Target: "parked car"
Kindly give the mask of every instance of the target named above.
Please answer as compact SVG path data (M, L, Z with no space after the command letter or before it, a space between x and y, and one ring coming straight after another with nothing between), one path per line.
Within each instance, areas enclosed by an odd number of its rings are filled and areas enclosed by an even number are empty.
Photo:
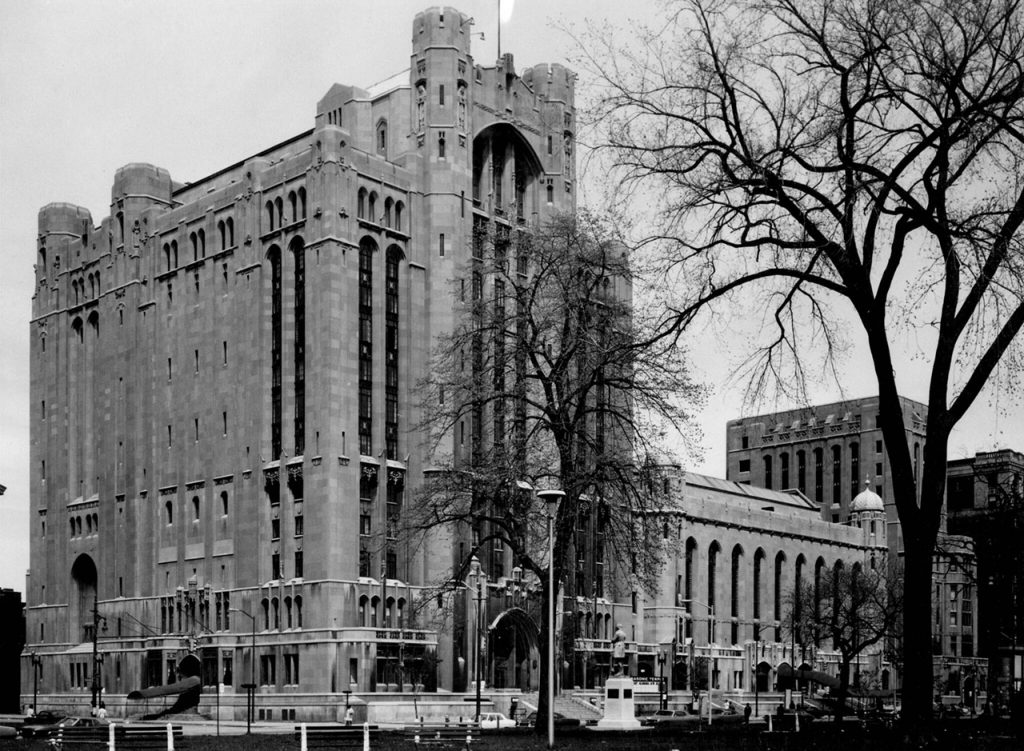
M515 721L507 717L503 714L499 712L489 712L481 714L479 724L481 729L497 729L512 728L516 726Z
M61 728L76 727L89 727L109 724L107 720L88 716L73 717L65 717L58 722L47 725L37 726L26 726L22 728L22 737L54 737ZM27 729L33 731L26 734Z
M641 717L640 722L642 726L652 726L657 725L659 721L689 714L684 710L671 710L666 709L662 710L658 710L651 714Z
M556 727L562 728L577 727L581 725L580 719L568 717L555 711L554 716L554 723ZM533 711L528 714L525 719L523 724L529 727L535 727L537 720L537 712ZM541 719L541 723L546 723L546 717Z
M56 726L59 722L65 719L66 715L53 712L49 710L41 710L33 717L27 718L19 729L20 734L24 737L33 737L43 735L51 728Z
M680 728L695 728L701 723L702 718L685 710L680 709L678 710L666 710L668 714L659 716L657 720L653 723L654 727L659 729Z

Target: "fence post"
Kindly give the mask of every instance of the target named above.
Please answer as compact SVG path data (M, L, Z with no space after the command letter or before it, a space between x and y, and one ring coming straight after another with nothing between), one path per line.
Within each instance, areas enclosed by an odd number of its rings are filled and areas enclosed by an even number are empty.
M300 747L301 751L307 751L307 728L305 722L300 725Z
M167 741L167 751L174 751L174 747L173 728L171 723L168 723L166 727Z
M115 727L114 723L111 723L108 728L108 751L115 751Z
M370 751L369 732L369 723L364 721L363 726L363 751Z

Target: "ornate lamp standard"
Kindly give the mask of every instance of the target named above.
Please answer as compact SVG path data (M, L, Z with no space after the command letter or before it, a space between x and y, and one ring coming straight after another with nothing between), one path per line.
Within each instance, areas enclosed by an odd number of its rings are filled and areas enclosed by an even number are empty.
M709 616L710 631L708 663L707 675L708 711L708 724L710 728L712 721L712 666L711 645L715 639L715 612L713 606L705 602L691 598L680 600L685 603L691 603L703 606L707 609Z
M243 686L247 691L247 724L246 735L251 734L251 727L254 710L254 701L255 679L254 673L255 667L255 617L244 609L236 608L230 608L230 611L239 613L249 618L251 623L250 669L250 678L249 682Z
M487 578L486 573L482 571L479 559L475 555L471 558L470 565L471 571L470 575L474 580L474 585L476 597L476 626L474 652L474 671L476 687L475 698L475 722L480 723L481 705L481 644L483 637L482 613L483 591L486 586Z
M554 567L554 521L558 504L565 496L565 491L554 489L538 490L537 495L545 502L547 509L548 545L548 592L549 596L548 607L548 679L547 683L548 705L548 749L554 749L554 682L555 660L554 656L555 626L555 600L558 594L555 590Z

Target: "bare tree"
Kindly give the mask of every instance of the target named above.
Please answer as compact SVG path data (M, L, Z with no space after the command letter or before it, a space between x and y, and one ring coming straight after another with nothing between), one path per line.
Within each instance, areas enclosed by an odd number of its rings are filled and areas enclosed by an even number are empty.
M881 652L897 634L903 607L903 585L898 577L888 577L881 568L865 571L858 563L851 566L837 565L830 569L823 569L813 582L806 582L793 594L786 617L789 628L794 630L794 636L803 643L829 646L840 654L840 670L835 709L835 721L840 722L851 683L850 667L858 656L877 645Z
M662 221L650 237L663 263L678 269L680 299L671 304L665 332L674 336L704 314L718 314L729 308L757 321L758 305L766 322L750 352L750 388L759 393L781 378L799 394L814 354L824 350L827 367L846 324L855 327L878 381L879 412L905 548L905 714L922 730L931 717L930 590L931 556L940 526L949 433L970 409L1001 363L1020 358L1019 332L1024 321L1024 255L1020 228L1024 216L1024 32L1019 0L949 3L942 0L688 0L672 4L667 23L622 50L600 36L586 47L590 69L599 79L596 117L623 196L631 192L655 207ZM897 383L923 379L929 405L922 467L916 467L907 442ZM920 343L915 363L902 363L899 352L909 337Z
M669 340L650 342L645 335L646 320L632 305L630 257L607 224L590 215L560 216L530 231L480 231L474 239L474 259L454 284L463 305L451 333L438 344L431 370L421 389L425 428L433 435L432 454L437 471L403 517L407 532L415 536L447 529L473 539L470 554L494 548L510 549L513 562L540 581L543 604L554 594L547 589L549 565L554 568L554 581L565 585L567 595L614 596L655 584L661 546L652 543L659 525L647 512L665 507L661 484L654 481L653 457L658 456L666 432L690 436L686 406L699 400L702 392L688 380L683 353ZM544 487L565 491L553 518L554 558L548 559L547 513L534 492ZM541 655L551 637L541 617ZM453 578L462 579L468 561L461 561ZM546 685L547 661L542 659L541 684ZM590 570L577 570L579 560L590 561ZM540 714L546 711L548 697L542 692ZM486 568L492 558L480 552Z

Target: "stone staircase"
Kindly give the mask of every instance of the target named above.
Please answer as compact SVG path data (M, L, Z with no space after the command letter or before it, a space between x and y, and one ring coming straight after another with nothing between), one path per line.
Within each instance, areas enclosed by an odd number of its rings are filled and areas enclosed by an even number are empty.
M555 712L569 718L579 719L583 724L601 719L603 715L600 709L592 705L584 698L568 694L562 694L555 697L554 708ZM524 715L536 710L539 702L539 694L535 692L521 694L520 705Z

